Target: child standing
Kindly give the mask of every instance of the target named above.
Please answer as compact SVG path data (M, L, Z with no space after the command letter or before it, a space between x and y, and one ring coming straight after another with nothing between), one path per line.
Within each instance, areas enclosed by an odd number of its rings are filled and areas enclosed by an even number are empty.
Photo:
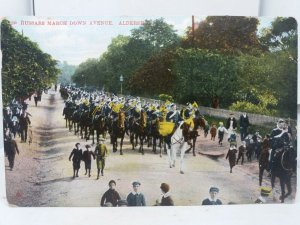
M220 121L219 126L217 130L219 142L219 145L222 146L222 143L224 136L225 131L227 134L228 132L226 128L225 129L223 122L221 122Z
M212 126L210 130L211 138L211 140L215 141L216 134L217 132L217 128L215 123L212 123Z
M226 156L226 159L229 158L230 169L230 173L232 173L232 169L235 165L236 161L236 156L237 150L235 145L231 145Z
M93 152L89 150L91 149L90 148L91 146L89 145L85 145L86 149L83 153L83 160L85 163L85 169L86 173L85 174L86 176L88 171L88 176L90 177L91 166L92 156L94 160L95 158L95 156Z

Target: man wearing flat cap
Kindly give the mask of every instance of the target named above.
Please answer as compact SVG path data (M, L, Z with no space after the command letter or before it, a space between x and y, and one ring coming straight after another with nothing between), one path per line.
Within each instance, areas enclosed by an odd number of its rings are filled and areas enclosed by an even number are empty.
M133 191L127 196L127 200L128 206L146 206L145 198L143 194L139 192L139 188L141 184L140 182L136 181L132 183L133 189Z
M202 201L202 205L222 205L222 202L218 199L216 197L219 192L219 189L216 187L211 187L209 191L210 197Z
M86 173L85 174L86 176L88 171L88 176L90 177L91 166L92 156L94 160L95 158L94 152L90 151L91 146L89 145L85 145L86 149L83 153L83 157L82 161L83 160L85 164L85 169Z

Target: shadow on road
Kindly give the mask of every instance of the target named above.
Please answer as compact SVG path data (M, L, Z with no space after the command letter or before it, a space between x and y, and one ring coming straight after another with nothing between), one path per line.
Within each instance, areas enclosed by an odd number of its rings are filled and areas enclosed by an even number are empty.
M34 185L38 186L51 184L59 182L72 182L74 179L71 177L67 177L63 178L60 178L46 181L38 182L37 181ZM77 179L79 179L78 177Z

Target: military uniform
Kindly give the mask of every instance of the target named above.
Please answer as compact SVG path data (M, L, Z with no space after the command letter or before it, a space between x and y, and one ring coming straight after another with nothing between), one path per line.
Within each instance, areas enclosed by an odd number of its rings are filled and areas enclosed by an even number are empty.
M109 152L105 144L99 144L95 149L94 155L95 153L96 158L98 173L97 178L99 178L99 173L101 169L101 174L103 177L103 173L105 166L105 159L109 154Z

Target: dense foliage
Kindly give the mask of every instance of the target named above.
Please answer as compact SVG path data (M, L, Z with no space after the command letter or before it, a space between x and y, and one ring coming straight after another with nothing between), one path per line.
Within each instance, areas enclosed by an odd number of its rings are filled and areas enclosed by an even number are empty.
M138 28L133 30L129 36L118 36L113 39L106 52L97 59L90 59L78 66L73 77L73 81L82 86L87 85L93 85L115 93L120 93L120 76L124 76L123 93L148 97L158 98L162 94L172 97L175 102L182 103L197 101L200 106L219 107L264 114L296 118L297 72L297 22L292 18L275 18L270 27L266 28L259 34L257 30L259 19L250 17L208 17L195 26L194 33L190 26L182 37L177 35L173 27L162 19L145 21L147 22Z
M49 54L43 52L39 47L37 43L33 42L28 38L21 34L13 28L8 20L4 19L1 24L1 41L2 57L2 85L3 101L4 105L8 103L15 98L18 99L24 99L30 96L33 92L42 90L48 87L55 82L59 73L59 69L56 68L57 61L52 58Z

